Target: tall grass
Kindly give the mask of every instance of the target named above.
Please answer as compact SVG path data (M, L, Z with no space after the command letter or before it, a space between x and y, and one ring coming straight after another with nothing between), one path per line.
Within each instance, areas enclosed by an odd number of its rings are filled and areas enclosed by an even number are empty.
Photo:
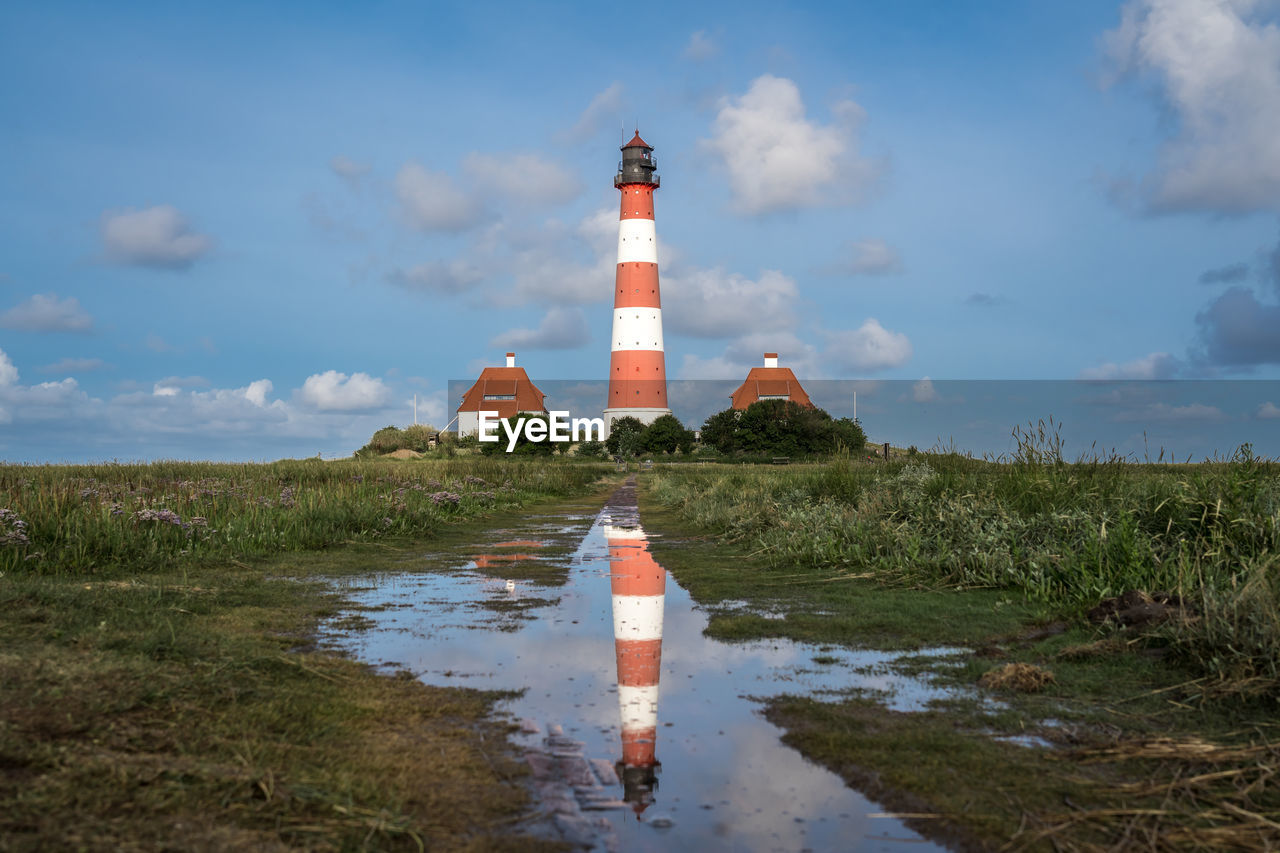
M1161 628L1181 650L1211 673L1237 682L1254 680L1280 686L1280 472L1280 465L1256 459L1246 445L1230 461L1186 466L1133 464L1114 459L1066 463L1058 446L1031 437L1007 464L949 454L930 454L878 465L841 460L828 465L786 469L662 469L652 474L656 497L698 525L750 544L775 567L855 567L876 572L885 582L932 586L1009 588L1054 611L1078 616L1101 599L1133 589L1174 591L1190 601L1199 615Z
M0 572L99 573L123 567L136 570L189 561L241 558L390 536L424 536L449 521L543 497L579 492L609 469L604 466L567 465L477 458L408 463L373 461L285 461L267 464L159 462L145 465L0 466Z

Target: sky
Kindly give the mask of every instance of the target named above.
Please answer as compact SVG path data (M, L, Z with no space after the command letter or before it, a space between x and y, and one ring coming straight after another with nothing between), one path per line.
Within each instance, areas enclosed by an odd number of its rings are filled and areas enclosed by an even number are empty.
M7 3L0 10L0 458L15 462L347 456L381 426L421 421L449 422L448 382L466 381L513 349L535 382L597 380L607 373L618 211L617 147L637 129L654 148L663 184L655 197L668 377L673 381L739 379L770 350L803 379L906 383L990 380L1185 381L1160 421L1215 420L1220 450L1280 433L1280 3L1269 0L1137 0L1059 4L979 0L949 3L676 4L186 3ZM1120 418L1131 438L1152 403L1138 392ZM1221 381L1246 391L1247 407L1207 403ZM911 392L871 434L912 423ZM1013 423L990 427L1004 442Z

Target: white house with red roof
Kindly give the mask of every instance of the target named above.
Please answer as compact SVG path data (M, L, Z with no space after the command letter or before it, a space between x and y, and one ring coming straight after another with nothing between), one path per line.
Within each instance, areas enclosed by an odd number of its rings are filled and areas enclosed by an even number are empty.
M507 352L505 367L485 367L477 380L465 394L457 411L457 434L461 436L478 434L479 411L496 412L496 418L513 418L520 414L546 414L545 395L531 382L524 369L515 365L515 352Z
M778 353L767 351L764 355L764 366L752 368L743 384L731 395L733 409L744 410L753 403L763 400L789 400L807 408L814 408L813 404L791 369L778 366Z

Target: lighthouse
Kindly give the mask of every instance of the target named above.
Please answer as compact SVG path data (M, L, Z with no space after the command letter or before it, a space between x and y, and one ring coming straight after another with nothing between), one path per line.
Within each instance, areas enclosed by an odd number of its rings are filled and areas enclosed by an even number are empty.
M656 757L658 690L661 656L666 570L655 561L648 550L643 528L606 525L604 530L611 563L610 575L621 723L622 757L615 766L624 786L624 799L638 816L653 802L660 765Z
M612 327L608 399L603 413L606 435L616 419L629 416L647 424L670 412L667 401L654 205L654 193L660 184L653 148L640 137L638 132L622 149L622 157L614 183L620 194L620 219Z

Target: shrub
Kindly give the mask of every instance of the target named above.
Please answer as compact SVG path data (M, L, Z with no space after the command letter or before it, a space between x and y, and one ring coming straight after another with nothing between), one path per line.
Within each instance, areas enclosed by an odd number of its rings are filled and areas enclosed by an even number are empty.
M642 439L645 427L639 420L633 417L628 416L613 421L610 428L610 433L606 441L606 446L610 454L627 457L633 457L643 450Z

